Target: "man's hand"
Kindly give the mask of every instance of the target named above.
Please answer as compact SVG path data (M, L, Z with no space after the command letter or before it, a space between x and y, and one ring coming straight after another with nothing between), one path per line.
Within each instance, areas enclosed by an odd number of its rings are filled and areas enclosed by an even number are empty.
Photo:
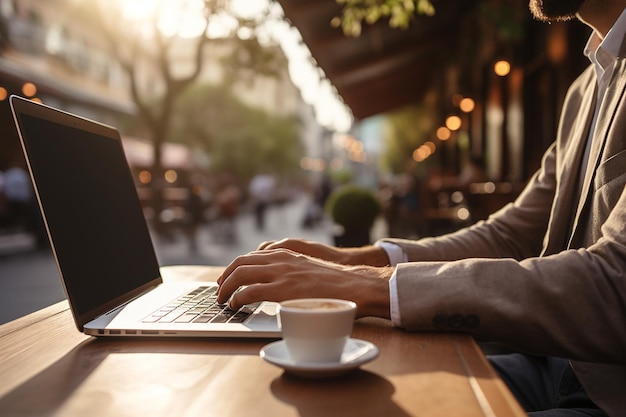
M259 245L258 250L282 249L286 249L313 257L345 265L360 265L383 266L389 265L389 260L386 253L382 248L374 246L367 246L356 248L340 248L323 244L318 242L296 239L281 239L283 240L263 242Z
M218 294L218 303L228 302L232 308L238 308L244 305L260 301L282 301L286 299L314 297L347 299L357 303L357 316L375 316L389 318L389 281L394 269L390 267L350 266L338 264L285 249L266 249L240 256L228 266L218 280L220 287Z

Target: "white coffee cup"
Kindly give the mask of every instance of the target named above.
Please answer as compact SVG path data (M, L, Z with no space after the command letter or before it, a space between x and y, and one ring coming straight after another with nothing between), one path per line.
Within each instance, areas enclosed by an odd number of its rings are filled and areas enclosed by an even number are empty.
M282 331L282 336L292 360L304 363L338 362L340 358L347 340L351 334L357 306L354 302L345 300L324 298L306 298L283 301L279 305L279 319Z

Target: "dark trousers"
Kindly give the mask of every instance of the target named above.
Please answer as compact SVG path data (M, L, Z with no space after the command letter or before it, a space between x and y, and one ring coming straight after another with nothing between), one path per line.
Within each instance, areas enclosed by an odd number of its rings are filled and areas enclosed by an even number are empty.
M265 215L268 204L264 202L257 202L255 206L255 222L257 230L261 231L265 229Z
M489 360L524 409L533 417L580 417L584 416L607 417L590 399L582 387L568 361L560 358L534 356L518 354L490 355Z

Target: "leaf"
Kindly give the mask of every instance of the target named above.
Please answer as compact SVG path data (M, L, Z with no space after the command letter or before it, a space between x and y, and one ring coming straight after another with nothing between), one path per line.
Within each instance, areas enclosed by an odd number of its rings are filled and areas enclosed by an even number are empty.
M435 14L435 9L430 0L336 0L337 4L343 5L341 16L335 17L331 20L332 27L341 27L346 36L357 37L362 33L362 27L363 23L372 25L382 19L387 18L389 26L393 28L408 29L414 16L419 15L431 16Z

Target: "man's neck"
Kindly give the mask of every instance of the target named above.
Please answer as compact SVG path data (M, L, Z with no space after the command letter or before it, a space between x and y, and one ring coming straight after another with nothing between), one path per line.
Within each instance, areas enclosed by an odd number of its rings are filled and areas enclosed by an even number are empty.
M591 0L587 0L582 5L577 15L578 19L592 28L601 39L603 39L609 31L626 7L626 0L613 0L609 1Z

